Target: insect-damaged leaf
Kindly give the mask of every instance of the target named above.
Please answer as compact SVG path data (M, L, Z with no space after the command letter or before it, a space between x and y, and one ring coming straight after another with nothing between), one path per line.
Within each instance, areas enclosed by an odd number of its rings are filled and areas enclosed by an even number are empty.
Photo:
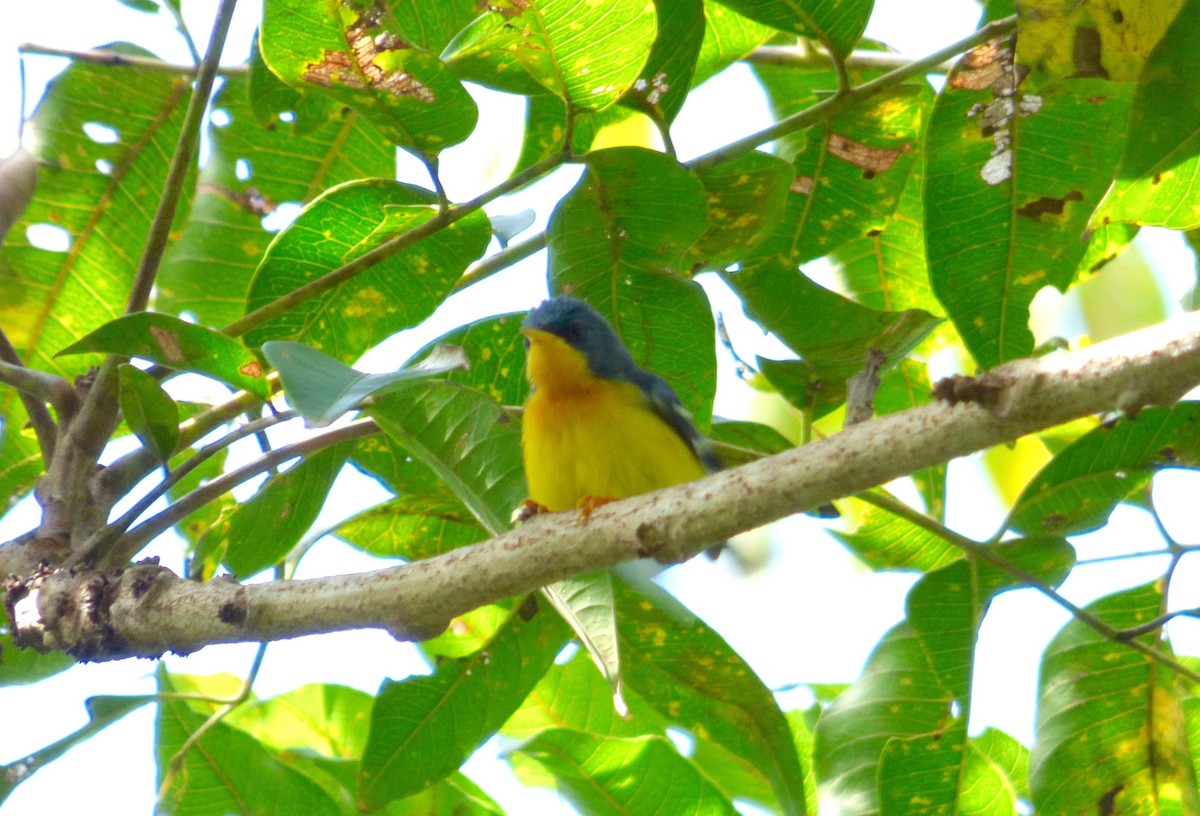
M391 10L380 0L343 0L315 5L304 0L266 0L260 39L263 60L284 82L307 91L322 91L366 116L399 147L430 155L466 139L474 128L478 114L476 104L454 74L435 55L404 40Z
M951 73L935 105L926 142L928 160L925 199L926 246L932 287L977 363L983 368L1033 353L1034 339L1029 327L1029 305L1043 287L1067 288L1088 245L1080 240L1089 215L1110 182L1120 143L1108 136L1128 116L1129 86L1091 78L1060 79L1029 94L1021 84L1022 74L1014 64L1011 39L994 40L967 53Z
M217 379L237 389L244 389L267 400L270 394L261 362L238 340L168 315L146 312L124 316L106 324L59 352L57 356L94 352L105 352L148 360L176 370L194 372Z

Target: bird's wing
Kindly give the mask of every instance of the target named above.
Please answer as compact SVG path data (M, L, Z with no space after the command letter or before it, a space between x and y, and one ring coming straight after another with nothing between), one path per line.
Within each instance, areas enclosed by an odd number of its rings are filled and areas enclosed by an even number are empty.
M667 382L660 377L643 369L639 369L636 376L635 383L646 397L648 405L654 413L662 418L690 448L709 473L722 469L722 465L714 450L695 426L689 414L674 391Z

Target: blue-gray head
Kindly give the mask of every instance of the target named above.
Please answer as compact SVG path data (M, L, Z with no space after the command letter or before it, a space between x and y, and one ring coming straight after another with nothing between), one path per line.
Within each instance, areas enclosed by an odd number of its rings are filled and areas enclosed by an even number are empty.
M565 296L561 296L546 301L530 311L522 327L542 331L558 336L583 354L592 373L598 377L609 379L628 379L639 369L633 358L607 320L585 301Z

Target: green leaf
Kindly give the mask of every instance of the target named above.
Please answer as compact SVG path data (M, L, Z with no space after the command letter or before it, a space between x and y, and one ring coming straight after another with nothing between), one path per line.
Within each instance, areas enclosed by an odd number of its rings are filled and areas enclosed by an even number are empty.
M0 804L7 798L15 788L47 764L60 757L72 748L90 739L98 732L142 706L156 700L153 695L132 696L97 696L88 698L85 702L89 720L87 724L71 734L15 762L0 767Z
M1200 403L1184 402L1169 408L1150 408L1140 412L1136 420L1123 419L1112 427L1098 427L1064 449L1025 487L1011 511L1008 527L1019 532L1073 534L1091 531L1103 526L1116 505L1143 488L1158 469L1165 467L1200 467Z
M478 0L440 0L432 3L419 0L392 0L389 6L400 35L409 43L433 52L441 52L461 30L474 20L481 13Z
M75 61L49 84L28 126L39 134L34 150L41 168L35 199L7 236L0 257L0 325L26 365L71 379L99 361L96 357L62 361L52 355L123 312L159 194L164 189L168 167L162 157L174 154L192 80L164 72L142 72ZM29 419L15 389L0 389L0 496L16 499L28 491L43 469L36 439L24 429ZM27 231L38 224L40 229L56 231L65 246L51 250L32 245ZM120 45L106 50L132 55L153 56L140 49ZM181 216L186 210L192 186L187 184L182 199Z
M376 556L416 561L487 539L489 535L459 501L446 501L424 495L406 495L360 512L339 525L332 533L361 551Z
M486 318L460 327L440 337L436 342L461 347L470 365L468 369L450 372L447 379L483 392L502 406L521 405L529 394L529 386L525 373L525 358L523 338L519 331L525 317L524 311ZM435 344L429 344L414 356L419 357L427 353Z
M122 5L138 11L150 13L157 13L160 8L159 4L153 0L118 0Z
M247 501L239 505L234 512L208 531L197 548L202 551L209 541L220 542L225 548L224 562L236 577L245 578L277 563L290 552L312 525L320 511L335 479L348 457L352 443L342 443L311 454L289 469L273 476Z
M504 812L481 788L461 773L455 773L421 792L390 803L386 811L387 816L503 816Z
M218 380L234 388L248 391L264 399L271 397L260 361L238 340L168 315L146 312L139 312L113 320L60 351L56 356L74 355L90 352L103 352L145 359L176 370L198 373Z
M825 793L852 807L848 813L907 813L918 800L927 808L953 811L964 792L966 725L970 712L970 676L978 627L991 598L997 593L1021 585L1018 580L985 562L961 559L925 575L910 591L906 606L908 619L894 627L878 644L858 682L831 702L816 725L814 757ZM1062 539L1008 541L994 548L1001 555L1052 584L1063 580L1073 563L1073 550Z
M1039 813L1067 812L1086 802L1098 811L1119 814L1140 812L1151 801L1159 812L1200 813L1200 797L1192 761L1195 745L1189 745L1183 710L1184 692L1175 673L1124 644L1113 642L1075 619L1067 624L1047 647L1041 667L1037 735L1029 760L1032 803ZM1117 630L1148 623L1162 612L1163 601L1160 585L1148 584L1107 596L1085 608ZM1170 656L1170 646L1147 635L1141 641Z
M798 362L761 361L763 374L790 400L803 409L815 409L819 416L844 401L846 380L864 368L868 348L883 350L889 367L901 360L938 324L938 318L920 310L886 312L864 307L818 285L793 267L776 260L767 260L738 272L722 274L722 278L741 296L748 316L775 334L803 359Z
M514 172L519 172L563 149L567 132L568 106L557 97L546 94L538 94L527 98L522 147ZM573 113L573 126L571 130L571 155L582 156L590 151L598 134L603 128L626 121L634 115L634 109L624 106L614 106L598 111L581 110Z
M615 710L621 715L629 709L623 697L623 682L620 657L616 611L611 575L606 569L559 581L541 588L542 594L571 627L609 685Z
M846 286L855 301L872 308L886 310L920 309L937 315L942 309L932 292L925 253L924 197L926 152L922 150L917 153L913 166L894 212L886 218L882 226L847 242L834 251L834 257Z
M313 346L342 361L351 362L369 348L397 331L413 326L433 312L468 265L482 254L491 235L485 215L477 211L364 271L347 282L309 300L246 335L246 342L254 347L270 340L292 340ZM256 273L247 298L246 312L253 311L367 252L399 234L426 222L436 214L436 196L426 190L387 180L367 180L335 186L309 205L271 244Z
M704 236L689 250L689 257L706 266L722 268L743 259L746 254L769 236L782 216L794 172L790 163L766 153L751 151L724 162L701 169L698 175L704 186L708 203L708 223Z
M781 155L793 162L793 176L784 214L772 236L749 257L776 255L800 263L823 257L849 241L866 237L884 228L898 204L910 172L933 97L927 85L905 84L893 87L779 145ZM810 75L765 67L757 70L778 115L807 106L827 94L813 92Z
M340 816L341 811L319 785L302 773L276 758L263 744L245 732L219 721L205 731L184 755L182 765L172 778L164 802L166 811L175 814L246 813L303 814L307 816ZM177 697L168 696L160 698L156 730L159 787L164 784L170 761L208 718ZM176 691L171 676L160 667L158 674L160 692L167 693Z
M733 63L740 60L777 33L775 29L740 14L716 0L704 0L705 30L692 81L693 88L698 86Z
M567 292L588 302L608 318L640 365L667 379L702 428L708 424L715 387L715 347L696 338L712 336L711 310L701 287L676 271L686 267L685 252L704 232L708 209L701 181L669 156L641 148L615 148L594 152L587 158L587 170L576 186L554 209L548 229L550 290Z
M299 343L273 341L263 344L263 354L280 375L280 380L290 404L304 417L310 426L325 426L357 407L367 398L385 393L417 379L427 378L465 367L466 359L460 348L438 345L421 362L387 374L363 374L322 352Z
M652 0L607 0L603 4L581 0L500 0L459 35L444 54L451 65L469 59L477 68L490 69L497 74L515 70L514 60L539 84L575 107L598 110L611 106L635 84L650 53L656 35L656 17Z
M485 649L469 657L442 661L433 675L411 677L399 682L385 681L377 697L359 776L358 799L362 809L373 809L401 797L421 791L454 771L503 724L544 674L568 638L568 631L557 615L541 612L524 621L519 612L512 614L508 625L496 634Z
M142 443L160 462L166 463L174 452L179 432L179 410L175 402L163 389L156 379L135 366L123 363L119 368L119 401L124 420Z
M783 813L803 813L805 800L804 777L789 727L772 694L741 657L721 638L659 588L647 584L636 591L619 581L614 582L626 686L679 726L723 748L724 760L769 782Z
M1028 799L1028 749L1011 736L989 727L977 736L968 739L963 770L962 792L958 802L958 812L966 816L991 816L998 814L1016 816L1019 812L1017 799Z
M622 103L646 113L662 128L669 127L685 103L706 29L703 0L654 0L657 30L653 46L637 80L621 99Z
M716 418L713 422L708 435L724 467L735 467L794 447L793 443L769 425L750 421L741 421Z
M42 654L30 648L18 648L14 643L10 633L0 633L0 687L12 685L22 685L40 680L58 673L75 665L75 661L67 655L55 652Z
M818 40L833 53L843 57L850 53L861 37L872 9L874 0L775 0L723 0L728 6L760 22L786 32Z
M831 534L855 553L863 561L874 569L913 569L925 572L942 567L960 557L962 552L945 539L881 508L855 499L851 499L846 501L853 509L853 528L848 531L830 530Z
M968 54L952 72L934 108L927 135L928 169L925 190L926 247L932 287L978 365L986 369L1011 359L1029 356L1035 350L1028 309L1036 293L1048 285L1064 291L1075 275L1087 245L1078 239L1112 177L1120 142L1108 136L1127 119L1130 87L1097 79L1064 79L1031 92L1019 86L1009 41L981 46Z
M1185 230L1200 226L1200 202L1195 191L1197 178L1200 173L1200 105L1193 92L1193 80L1200 66L1200 0L1188 0L1149 58L1135 92L1127 137L1116 180L1091 219L1091 226L1098 227L1115 221Z
M481 394L453 383L427 382L383 398L367 410L390 438L431 469L453 492L486 531L495 536L509 528L509 516L525 495L518 426L508 412Z
M372 0L344 0L315 7L303 0L266 0L259 40L264 62L287 84L308 91L318 91L357 110L398 146L422 154L435 154L468 138L475 126L479 113L471 96L446 65L430 52L404 42L396 15Z
M314 751L326 757L357 759L363 754L374 697L362 691L340 685L310 683L293 690L265 700L259 700L237 707L223 721L249 734L273 751Z
M345 107L316 104L325 97L309 93L294 101L280 100L273 89L290 90L264 68L266 89L254 87L254 62L250 80L228 76L213 100L213 120L209 129L211 154L202 171L193 211L178 241L170 246L156 281L155 309L164 313L192 313L199 323L212 327L224 326L243 315L246 291L264 252L275 234L264 227L264 218L286 203L307 203L330 186L357 179L395 175L396 148L359 114ZM284 111L296 117L290 125L278 119Z
M546 730L520 747L519 753L538 762L553 774L560 791L582 812L590 814L677 813L685 801L689 812L735 816L738 812L733 806L696 766L680 755L666 738L659 736L628 738L604 737L567 729Z

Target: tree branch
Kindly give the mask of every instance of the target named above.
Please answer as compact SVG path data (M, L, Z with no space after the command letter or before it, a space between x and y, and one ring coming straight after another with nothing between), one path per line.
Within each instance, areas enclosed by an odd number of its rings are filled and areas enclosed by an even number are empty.
M19 53L44 56L63 57L79 62L121 67L130 67L146 70L184 75L195 75L199 69L197 65L175 64L152 58L126 55L100 50L76 50L59 48L31 43L22 43L17 49ZM248 66L244 65L220 67L220 73L227 76L248 74Z
M988 405L934 403L854 425L833 436L693 482L600 507L581 525L573 512L541 516L497 538L405 566L361 574L247 585L223 578L204 584L182 580L157 565L141 565L121 572L38 575L10 585L7 600L18 644L68 651L86 660L159 655L168 650L187 653L212 643L266 640L365 627L382 627L400 638L417 639L435 635L456 615L573 575L644 556L674 562L699 552L711 543L845 495L851 495L929 466L1077 418L1118 408L1133 416L1146 404L1171 404L1200 381L1200 312L1073 352L1008 363L978 378L979 391L991 394ZM0 548L0 574L11 571ZM103 604L82 604L79 598L101 597Z

